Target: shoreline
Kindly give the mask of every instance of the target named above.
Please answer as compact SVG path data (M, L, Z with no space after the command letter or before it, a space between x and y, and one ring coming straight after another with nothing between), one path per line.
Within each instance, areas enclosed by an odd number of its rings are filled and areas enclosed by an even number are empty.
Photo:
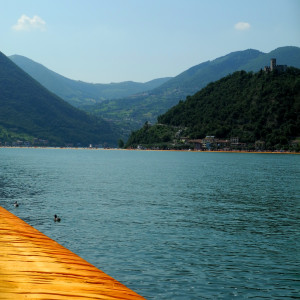
M182 152L203 153L233 153L254 154L292 154L299 155L300 153L300 152L280 151L273 151L269 150L263 151L257 151L235 150L209 150L205 151L201 150L177 150L171 149L167 150L159 149L132 149L110 148L100 148L90 147L92 148L86 147L46 147L38 146L34 147L10 146L0 146L0 150L1 148L8 149L43 149L64 150L104 150L109 151L107 150L120 151L147 151L168 152Z
M0 206L0 264L1 268L0 277L0 291L1 299L75 299L80 298L84 299L129 300L140 300L145 299L124 285L100 270L77 255L45 235L7 210Z

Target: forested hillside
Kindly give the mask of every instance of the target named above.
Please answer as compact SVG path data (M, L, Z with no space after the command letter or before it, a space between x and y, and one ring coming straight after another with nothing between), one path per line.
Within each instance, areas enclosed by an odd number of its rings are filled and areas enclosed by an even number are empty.
M32 77L39 82L49 90L57 95L69 103L76 107L86 106L101 102L108 99L124 98L133 94L139 93L153 89L168 81L171 78L158 78L144 83L128 81L117 83L102 84L100 83L89 83L81 81L72 80L50 70L44 66L32 60L20 55L14 55L9 57L10 59Z
M267 73L262 70L256 73L241 71L236 72L208 85L192 96L188 96L185 101L181 101L166 113L158 117L158 124L152 126L145 124L143 128L131 134L126 147L135 147L139 144L147 147L154 145L158 146L167 143L169 147L179 146L183 136L190 140L203 138L207 136L214 136L220 139L229 139L236 136L241 143L245 143L248 147L253 148L255 142L260 141L266 149L289 148L293 140L300 136L300 69L289 67L286 72L280 73L276 71Z
M269 67L271 58L277 58L277 63L300 68L300 48L296 47L282 47L274 50L269 53L265 53L252 49L230 53L222 57L196 65L168 81L159 87L147 93L139 94L122 99L105 101L99 104L89 108L92 113L117 122L123 126L128 128L128 131L138 129L147 121L154 124L158 116L164 113L173 106L177 104L179 100L184 100L187 95L192 95L208 84L236 71L243 70L256 72L268 65Z
M102 119L88 116L86 113L75 108L50 92L17 66L3 54L0 51L0 142L2 145L22 142L31 143L40 143L50 145L63 146L67 144L86 146L90 144L103 144L116 145L118 137L114 132L110 124Z

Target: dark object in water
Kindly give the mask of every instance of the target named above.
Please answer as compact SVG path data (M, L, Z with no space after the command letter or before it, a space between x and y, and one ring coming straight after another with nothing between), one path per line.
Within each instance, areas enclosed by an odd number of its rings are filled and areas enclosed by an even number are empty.
M61 220L62 219L55 214L54 217L54 221L56 222L60 222Z
M15 201L14 204L15 207L18 207L19 205L17 201Z

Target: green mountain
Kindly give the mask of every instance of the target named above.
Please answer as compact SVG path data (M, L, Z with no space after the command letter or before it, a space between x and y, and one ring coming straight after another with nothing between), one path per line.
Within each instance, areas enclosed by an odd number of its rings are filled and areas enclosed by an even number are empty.
M162 114L187 96L195 93L208 84L236 71L241 70L252 71L256 72L268 65L269 67L271 58L277 58L277 63L300 68L300 48L296 47L282 47L267 53L263 53L259 51L251 49L243 51L234 52L211 61L204 62L189 69L168 81L159 87L151 91L121 99L105 101L87 109L96 115L102 116L103 118L115 121L120 124L126 129L128 133L141 127L147 121L155 123L158 116Z
M48 89L60 97L74 106L77 107L85 106L101 102L108 99L122 98L138 93L154 89L169 80L171 78L159 78L145 83L141 83L129 81L117 83L103 84L95 84L72 80L58 74L48 69L42 65L31 60L23 56L18 55L14 55L9 57L11 60L36 80Z
M181 101L164 114L158 117L158 123L152 126L147 123L139 130L132 133L125 147L136 147L137 145L174 148L191 147L191 144L182 144L181 140L194 139L201 139L207 136L213 136L223 140L235 137L249 149L253 149L257 141L267 149L285 149L292 148L291 141L300 137L300 69L290 67L284 72L274 71L270 72L260 71L256 73L241 71L236 72L208 85L192 96L188 96L185 101Z
M11 143L17 140L30 141L29 142L47 140L49 145L62 145L69 144L86 146L90 144L102 144L115 145L118 139L111 126L108 122L88 115L84 112L77 109L46 89L16 65L8 58L0 52L0 142L3 144L7 142Z

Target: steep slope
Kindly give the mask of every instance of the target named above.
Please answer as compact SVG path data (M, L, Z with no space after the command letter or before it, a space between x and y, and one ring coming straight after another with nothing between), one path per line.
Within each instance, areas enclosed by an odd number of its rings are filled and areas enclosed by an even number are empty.
M48 89L74 106L77 107L94 104L109 99L122 98L137 93L139 93L153 89L168 81L171 78L163 78L155 79L145 83L141 83L129 81L117 83L103 84L95 84L72 80L58 74L48 69L42 65L31 60L23 56L17 55L11 55L9 58L32 77Z
M147 93L136 95L122 99L106 101L95 106L89 110L95 114L103 116L104 118L114 120L120 123L128 124L128 131L139 128L147 121L155 123L157 116L167 111L168 109L177 104L180 99L185 99L186 95L191 95L198 91L209 83L217 80L225 76L238 70L254 71L258 71L265 66L270 64L270 59L274 57L277 59L277 63L300 68L300 48L296 47L282 47L266 54L259 51L251 49L243 51L234 52L214 60L205 62L191 68L178 75L159 87Z
M85 145L97 143L102 143L115 144L117 139L116 135L113 131L109 123L103 120L90 117L85 113L75 108L50 92L17 66L0 51L0 127L2 142L12 140L14 136L18 137L22 135L31 140L35 138L48 140L51 145L62 145L69 143Z
M243 71L238 71L206 86L206 87L194 95L187 97L186 101L181 101L167 112L158 118L159 125L151 126L145 124L143 128L131 135L126 146L157 144L165 142L173 143L176 138L180 140L179 134L194 140L208 136L215 136L219 138L225 138L238 137L240 142L252 145L258 140L264 143L268 149L289 147L290 141L300 136L300 69L289 67L285 73L275 72L267 73L263 71L254 74Z

